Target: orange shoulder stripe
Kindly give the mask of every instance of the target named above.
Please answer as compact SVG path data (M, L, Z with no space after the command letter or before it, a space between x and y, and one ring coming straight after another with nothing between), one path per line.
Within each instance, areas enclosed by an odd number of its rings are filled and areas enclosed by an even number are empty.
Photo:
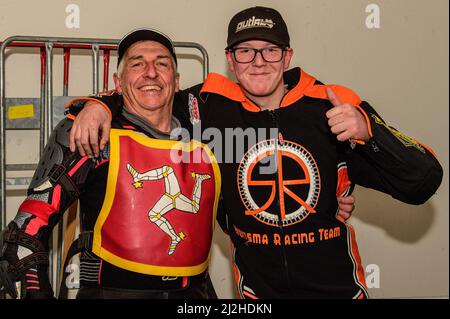
M222 95L226 97L235 101L241 101L245 99L244 95L241 90L238 84L234 83L224 76L220 74L216 73L209 73L205 81L204 82L200 92L200 97L204 93L213 93Z
M230 99L241 103L248 111L255 112L259 112L260 108L255 104L251 101L246 98L239 85L233 82L224 76L220 74L214 73L209 73L207 78L204 83L200 92L200 97L203 101L202 94L205 93L213 93L218 94Z
M290 105L294 103L304 96L309 89L314 86L316 79L301 69L300 80L298 84L291 90L289 91L283 99L281 104L280 107L285 107Z

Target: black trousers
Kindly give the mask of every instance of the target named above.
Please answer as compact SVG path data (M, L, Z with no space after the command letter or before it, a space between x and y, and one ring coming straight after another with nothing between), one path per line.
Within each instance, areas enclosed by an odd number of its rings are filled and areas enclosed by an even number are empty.
M78 299L218 299L209 277L203 281L195 284L183 289L159 290L143 290L125 289L105 287L95 286L97 287L87 286L80 287L76 297Z

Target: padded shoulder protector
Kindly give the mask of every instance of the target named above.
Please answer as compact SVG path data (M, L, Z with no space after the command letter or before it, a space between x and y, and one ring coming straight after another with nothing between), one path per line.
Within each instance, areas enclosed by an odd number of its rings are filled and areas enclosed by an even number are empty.
M53 131L48 141L33 177L29 187L33 189L46 182L50 179L49 173L55 165L60 165L62 162L64 157L64 153L68 151L69 147L69 135L71 127L72 127L73 121L68 119L64 119L60 121Z

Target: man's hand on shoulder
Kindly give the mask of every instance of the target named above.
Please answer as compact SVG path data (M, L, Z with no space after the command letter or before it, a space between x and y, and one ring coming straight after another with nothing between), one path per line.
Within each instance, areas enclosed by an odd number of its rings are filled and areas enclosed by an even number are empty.
M111 126L111 116L101 103L91 100L86 103L84 107L77 116L70 132L70 149L73 153L77 148L81 156L97 157L108 141L109 139L109 134ZM99 131L100 133L100 141L99 138Z

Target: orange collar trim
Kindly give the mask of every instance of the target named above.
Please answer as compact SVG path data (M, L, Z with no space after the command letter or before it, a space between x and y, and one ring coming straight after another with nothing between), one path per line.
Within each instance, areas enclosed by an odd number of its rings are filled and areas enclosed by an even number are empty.
M246 97L238 84L233 82L221 74L215 73L209 73L207 78L204 83L200 92L200 97L203 101L203 93L211 93L218 94L237 102L240 102L245 109L252 112L257 112L261 111L260 107ZM280 107L285 107L295 102L304 96L306 90L314 85L316 79L302 70L301 71L299 83L291 90L286 94L281 103Z
M281 103L280 107L285 107L290 105L294 103L300 99L305 95L305 91L309 88L313 86L316 80L314 77L305 72L301 69L300 72L300 80L298 84L291 90L286 94Z

